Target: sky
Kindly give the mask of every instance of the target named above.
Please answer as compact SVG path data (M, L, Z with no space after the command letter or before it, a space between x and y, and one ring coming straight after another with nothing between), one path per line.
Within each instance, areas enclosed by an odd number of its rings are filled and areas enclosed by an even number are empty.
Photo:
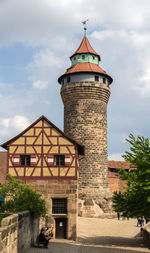
M60 86L57 81L58 77L64 73L71 65L69 57L73 54L78 47L83 37L83 27L81 22L88 19L87 28L87 36L92 46L96 52L100 54L101 58L100 66L113 78L113 82L111 86L111 94L108 106L108 151L109 159L114 160L122 160L121 155L130 148L125 139L132 133L136 136L140 135L150 138L150 119L149 115L150 101L150 0L75 0L0 0L0 142L1 144L13 137L22 131L40 116L44 115L58 127L63 131L63 104L60 95Z

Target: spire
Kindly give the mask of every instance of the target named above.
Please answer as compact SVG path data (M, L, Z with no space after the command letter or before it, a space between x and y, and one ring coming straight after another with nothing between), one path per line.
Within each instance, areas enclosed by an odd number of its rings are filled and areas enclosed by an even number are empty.
M89 19L86 20L82 22L82 23L84 27L83 30L84 28L84 36L86 36L86 31L87 29L86 24L88 20L89 22Z
M92 47L89 42L87 37L85 36L84 36L79 47L78 48L75 52L70 58L71 58L77 54L88 53L90 53L94 55L98 56L100 62L100 55L96 53L96 52Z

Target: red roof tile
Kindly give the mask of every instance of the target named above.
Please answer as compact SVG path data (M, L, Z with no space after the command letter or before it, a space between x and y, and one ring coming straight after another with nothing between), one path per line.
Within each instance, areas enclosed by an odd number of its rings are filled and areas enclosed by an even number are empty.
M85 35L80 45L73 55L69 58L72 58L74 55L79 54L86 53L90 53L95 55L98 56L98 57L100 61L100 55L95 52L95 51L90 44L86 36Z
M67 70L63 75L59 77L58 82L61 83L62 78L66 75L75 73L84 72L90 72L103 74L109 78L111 84L112 80L112 78L98 65L91 63L87 62L85 63L78 63L72 66L68 69Z

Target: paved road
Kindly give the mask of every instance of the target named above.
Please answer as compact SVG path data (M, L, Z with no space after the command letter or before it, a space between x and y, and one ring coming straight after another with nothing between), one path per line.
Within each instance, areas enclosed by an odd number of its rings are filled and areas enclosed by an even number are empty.
M139 253L141 252L150 253L150 249L146 248L143 244L143 240L140 236L140 228L136 226L136 219L125 220L109 219L85 218L79 217L78 220L78 241L76 242L64 240L57 240L49 242L49 249L37 248L33 248L27 251L27 253L69 253Z

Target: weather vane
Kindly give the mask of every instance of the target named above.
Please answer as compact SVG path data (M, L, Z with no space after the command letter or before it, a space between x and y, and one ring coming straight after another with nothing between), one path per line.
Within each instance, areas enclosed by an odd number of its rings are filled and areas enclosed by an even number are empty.
M84 30L84 34L86 37L86 32L87 28L86 26L87 24L86 25L87 21L89 21L89 19L88 19L82 22Z

